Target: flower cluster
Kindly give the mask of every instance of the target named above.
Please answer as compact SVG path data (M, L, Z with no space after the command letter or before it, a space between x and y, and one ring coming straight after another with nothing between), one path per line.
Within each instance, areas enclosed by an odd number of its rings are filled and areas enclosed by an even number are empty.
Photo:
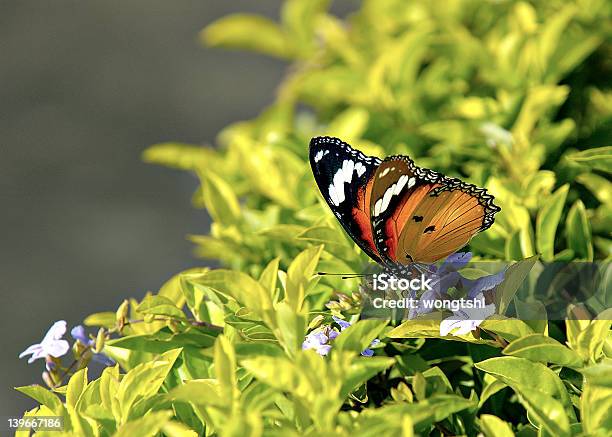
M493 275L486 275L473 280L465 279L458 271L469 263L472 257L470 252L459 252L449 256L435 271L439 279L439 287L435 290L424 293L421 297L416 313L420 314L431 311L432 306L424 303L428 301L443 299L448 296L448 291L452 288L461 288L475 305L470 308L461 308L453 311L453 315L443 320L440 325L440 336L446 336L450 334L457 335L464 335L474 330L486 319L495 313L495 303L486 304L484 292L493 290L502 283L505 277L505 269Z
M89 348L93 351L95 347L96 340L87 336L84 328L82 325L78 325L71 330L71 336L83 345ZM113 360L102 353L96 352L92 353L91 360L99 363L106 366L110 366L115 364L114 360Z
M332 316L333 320L340 328L340 330L330 325L324 325L314 330L307 335L302 345L302 350L314 349L320 356L326 356L332 348L332 342L347 328L351 326L351 323L336 316ZM370 357L374 355L374 350L372 348L380 343L380 339L374 339L368 348L364 349L361 353L362 356Z
M76 340L73 347L75 361L67 368L62 366L60 358L68 353L70 346L69 342L63 338L67 330L67 323L63 319L54 323L45 335L41 342L30 346L19 355L19 359L29 355L28 363L32 363L36 360L41 358L45 360L46 370L43 374L43 380L51 387L55 387L61 384L64 377L68 375L69 371L74 368L79 368L85 365L91 360L106 366L114 365L114 361L102 353L103 341L90 338L86 335L84 327L80 325L74 327L71 331L72 337ZM104 338L104 334L102 331L97 337L101 339Z

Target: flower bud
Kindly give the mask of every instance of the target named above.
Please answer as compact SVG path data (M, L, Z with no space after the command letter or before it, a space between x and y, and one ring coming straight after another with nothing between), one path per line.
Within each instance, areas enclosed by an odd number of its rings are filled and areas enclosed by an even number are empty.
M321 315L318 315L309 323L308 328L310 329L314 329L321 325L322 321L324 320L324 316L320 314Z
M42 378L45 383L49 388L53 388L55 387L55 383L54 383L52 378L48 371L46 371L42 373Z
M129 312L129 302L128 300L124 300L117 310L116 314L116 318L117 328L120 332L122 330L127 320L127 319Z
M77 341L73 344L72 349L75 358L79 358L87 348L89 346L84 344L80 341Z
M95 353L99 353L103 350L106 339L106 334L104 328L100 328L97 335L95 343L94 350Z

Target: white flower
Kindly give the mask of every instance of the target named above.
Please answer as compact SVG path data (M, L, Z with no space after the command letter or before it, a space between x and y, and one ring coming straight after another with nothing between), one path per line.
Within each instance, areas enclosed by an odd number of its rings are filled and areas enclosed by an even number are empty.
M27 363L31 363L37 359L44 358L49 355L56 358L60 357L66 354L70 348L68 341L62 339L67 329L67 323L63 319L54 323L48 331L40 344L34 344L29 347L19 355L19 358L32 354Z
M478 293L473 301L476 303L478 301L482 303L479 307L469 308L465 307L453 312L453 315L441 321L440 326L440 336L447 336L450 332L453 335L465 335L476 329L484 320L495 313L495 304L485 305L485 299L483 293Z

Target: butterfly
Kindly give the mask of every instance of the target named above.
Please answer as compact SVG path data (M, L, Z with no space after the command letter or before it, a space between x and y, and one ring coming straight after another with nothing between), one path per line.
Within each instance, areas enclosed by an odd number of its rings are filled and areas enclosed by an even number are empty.
M310 142L309 158L314 177L321 193L346 232L367 255L378 263L391 269L409 265L433 263L448 256L467 244L474 235L489 228L494 223L494 215L501 209L493 203L494 198L485 189L416 165L408 156L396 155L381 159L365 155L339 139L325 136L313 138Z

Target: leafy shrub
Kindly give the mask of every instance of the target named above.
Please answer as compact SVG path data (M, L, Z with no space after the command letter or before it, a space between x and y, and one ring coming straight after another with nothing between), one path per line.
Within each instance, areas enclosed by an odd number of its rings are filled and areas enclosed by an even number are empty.
M258 16L239 14L220 19L202 31L202 40L211 46L251 50L291 61L290 73L278 89L277 101L254 120L232 124L219 134L219 149L175 143L156 144L143 153L146 161L193 172L201 181L192 203L207 210L213 221L209 235L191 235L198 256L221 261L224 269L193 269L174 276L156 294L126 301L117 312L92 314L84 323L101 327L96 342L78 342L76 370L64 387L51 378L52 392L36 385L18 388L41 404L25 416L63 415L66 435L172 436L195 435L478 435L608 435L612 427L612 346L608 311L595 320L534 323L498 317L481 325L490 336L466 335L440 337L438 321L409 321L395 327L376 320L359 320L358 281L314 275L317 270L336 272L361 271L367 260L344 233L318 194L307 160L307 144L312 135L336 135L372 155L409 154L418 164L487 187L502 208L493 227L472 240L470 250L481 259L524 260L538 253L543 261L611 259L612 148L606 145L612 126L612 92L609 87L611 4L604 0L518 2L366 0L345 22L329 14L324 0L289 0L283 3L280 24ZM120 365L105 369L100 378L87 381L88 350L105 353ZM319 344L332 346L326 357L301 347L306 335L310 329L327 335ZM338 324L342 331L332 343L330 336ZM372 346L373 357L359 355Z

